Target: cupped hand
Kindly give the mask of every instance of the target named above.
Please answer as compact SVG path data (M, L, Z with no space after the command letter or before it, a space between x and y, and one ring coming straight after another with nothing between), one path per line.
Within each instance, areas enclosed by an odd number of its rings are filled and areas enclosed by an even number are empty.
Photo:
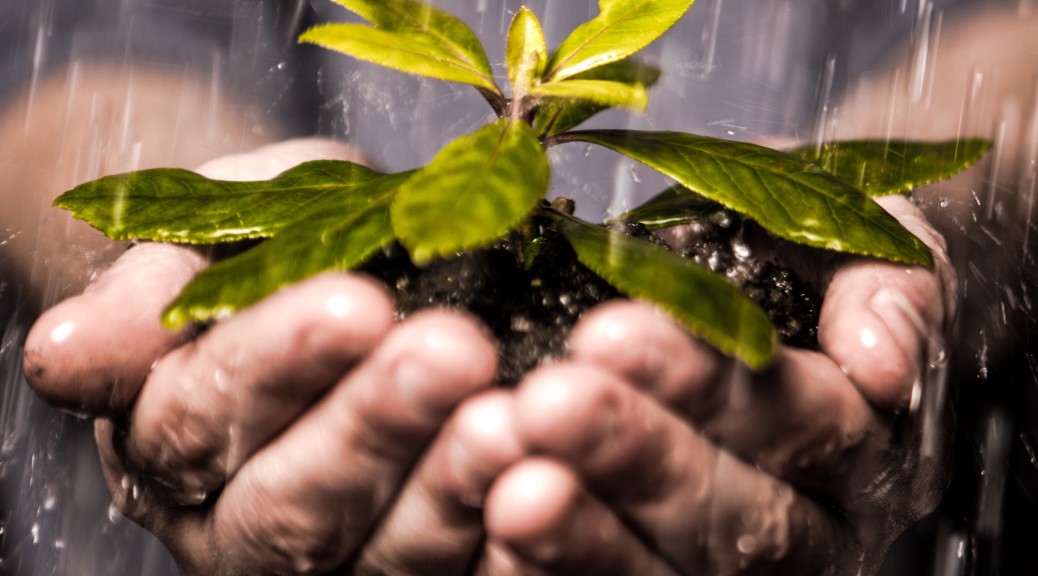
M631 302L605 305L589 314L573 332L570 361L539 370L519 385L513 415L519 439L528 456L507 470L492 486L486 509L490 568L501 574L869 574L877 570L890 543L905 528L935 507L948 479L949 402L941 377L945 331L955 311L954 281L942 242L908 200L900 197L882 200L886 208L932 247L937 262L934 271L860 258L843 261L830 273L819 328L820 352L781 347L771 368L754 374L691 338L664 315L646 304Z
M143 244L128 251L85 292L47 311L34 326L26 344L25 367L33 388L56 406L97 417L95 432L105 475L116 506L167 544L185 574L320 573L345 566L355 574L466 574L483 554L482 502L494 476L520 454L511 423L510 397L489 389L496 369L496 350L475 322L458 314L436 311L417 314L397 326L391 300L374 281L343 274L325 274L286 289L200 333L166 331L158 324L162 308L207 261L195 252L171 245ZM344 155L341 148L305 140L283 144L248 155L217 160L199 170L219 178L265 178L304 159Z

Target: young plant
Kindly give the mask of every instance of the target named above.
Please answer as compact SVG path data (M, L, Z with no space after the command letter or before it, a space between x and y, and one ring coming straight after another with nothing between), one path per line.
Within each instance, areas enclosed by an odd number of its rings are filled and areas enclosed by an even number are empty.
M783 152L759 146L685 133L620 130L573 130L590 117L612 106L641 111L647 106L647 89L659 75L653 68L629 59L672 27L692 5L692 0L599 0L600 14L575 29L555 50L549 50L536 15L524 7L513 17L504 56L509 90L499 87L483 47L471 29L455 16L419 0L334 0L369 23L329 23L306 31L299 39L404 72L473 86L487 100L499 119L446 144L426 167L388 175L342 160L303 163L266 182L214 181L184 170L157 169L112 176L81 185L55 201L112 238L198 244L266 240L199 273L166 310L162 321L171 328L228 315L287 285L324 271L354 269L382 248L398 241L417 265L510 239L520 262L536 261L539 241L548 230L565 238L583 265L627 295L656 302L696 334L757 370L772 359L776 337L766 313L719 275L657 245L578 218L544 201L550 181L547 148L571 142L602 145L663 173L676 184L618 219L657 228L693 222L723 207L759 224L774 236L805 245L929 267L933 264L928 248L871 199L948 177L974 162L989 145L972 139L933 144L857 141Z

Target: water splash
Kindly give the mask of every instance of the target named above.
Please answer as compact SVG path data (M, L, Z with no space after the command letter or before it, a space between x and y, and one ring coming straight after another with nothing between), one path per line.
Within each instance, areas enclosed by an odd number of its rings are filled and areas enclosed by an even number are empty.
M1011 417L1000 408L993 408L982 421L985 427L981 447L982 466L981 470L982 476L978 496L977 514L973 528L977 536L996 548L1002 537L1004 493L1006 489L1007 469L1004 463L1008 461L1013 436L1011 432L1013 424Z
M708 77L714 70L716 66L717 48L719 37L719 30L723 5L723 0L710 0L708 7L709 18L708 23L703 29L700 41L700 49L701 53L699 61L694 65L694 69L698 71L699 75L704 78Z
M932 94L933 77L939 39L941 17L938 13L935 23L935 9L932 1L924 0L919 3L915 29L913 35L913 53L910 70L909 81L909 95L912 103L929 102Z

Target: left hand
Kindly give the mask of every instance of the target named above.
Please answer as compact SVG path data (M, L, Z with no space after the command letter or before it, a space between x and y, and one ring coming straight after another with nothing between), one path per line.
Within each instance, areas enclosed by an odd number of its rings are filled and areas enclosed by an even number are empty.
M374 280L357 275L329 272L288 287L198 333L195 329L171 333L160 325L161 310L206 261L187 247L144 243L129 250L82 293L46 311L27 338L24 364L30 384L49 403L93 417L102 467L116 508L164 542L186 576L316 573L347 568L356 574L468 574L483 545L480 505L493 477L520 454L510 426L510 399L504 391L492 391L497 352L480 325L461 313L425 311L396 324L392 300ZM267 178L296 162L314 157L348 157L353 152L325 141L290 141L244 155L219 159L199 169L211 177L253 179Z
M884 198L885 207L932 247L938 266L932 271L861 258L844 261L828 280L819 328L821 352L781 348L771 368L754 374L692 338L662 314L642 303L616 303L592 311L573 332L570 361L537 371L519 385L514 412L517 432L529 456L503 474L490 491L486 513L491 567L505 574L730 574L734 573L873 574L896 535L935 507L948 480L950 401L930 362L941 362L944 331L955 311L954 277L941 240L906 198Z

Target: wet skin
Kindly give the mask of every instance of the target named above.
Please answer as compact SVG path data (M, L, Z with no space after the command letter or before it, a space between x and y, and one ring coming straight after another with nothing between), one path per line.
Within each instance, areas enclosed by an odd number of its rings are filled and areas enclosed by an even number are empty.
M908 408L955 309L950 270L939 239L910 203L894 197L886 207L930 243L939 259L935 273L857 258L821 265L827 287L820 328L821 353L783 348L771 369L754 375L691 338L658 310L638 302L608 303L590 312L573 332L569 359L533 372L513 391L494 390L495 348L479 325L457 312L430 311L396 324L389 297L368 278L328 273L285 290L199 334L165 332L158 324L160 309L205 262L192 251L147 244L131 249L82 294L49 310L35 325L26 345L26 369L35 390L55 405L97 416L96 437L115 505L167 543L186 575L321 572L344 566L358 574L547 574L848 573L874 570L894 535L935 506L946 480L945 434L923 434L924 419ZM349 151L296 141L207 164L201 171L218 177L264 178L310 155L337 156Z

